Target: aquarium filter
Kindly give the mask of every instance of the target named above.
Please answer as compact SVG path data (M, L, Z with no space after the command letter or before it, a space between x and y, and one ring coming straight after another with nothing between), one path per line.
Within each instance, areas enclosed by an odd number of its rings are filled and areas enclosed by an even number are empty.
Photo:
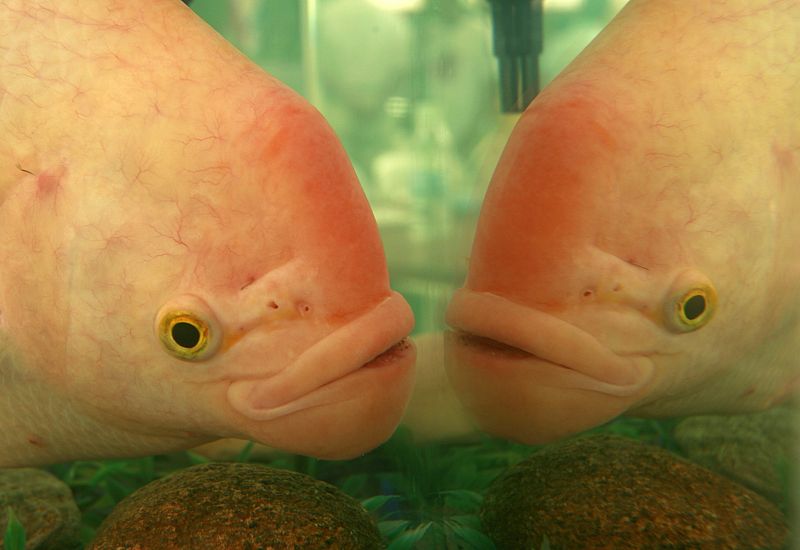
M539 55L542 50L542 0L488 0L491 6L493 25L493 48L498 61L501 108L503 112L522 112L537 94L539 89Z

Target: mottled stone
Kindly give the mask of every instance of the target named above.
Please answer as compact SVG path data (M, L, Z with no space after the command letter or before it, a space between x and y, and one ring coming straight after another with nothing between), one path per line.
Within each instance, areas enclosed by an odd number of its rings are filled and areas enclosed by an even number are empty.
M237 463L211 463L191 467L149 484L121 501L100 527L90 548L97 550L124 549L174 549L203 548L248 549L319 548L368 550L381 547L381 537L371 518L359 503L333 486L298 473L270 468L264 465Z
M778 407L761 413L729 416L698 416L685 419L676 426L673 437L691 460L738 482L780 504L785 504L790 467L798 463L798 421L800 417L797 410L790 407Z
M545 534L553 549L590 548L594 549L689 548L739 549L743 548L780 549L789 534L785 518L772 503L744 487L662 449L617 436L601 435L575 439L543 449L501 475L488 489L481 512L484 527L500 549L538 549Z
M66 550L80 547L79 536L81 515L70 488L56 477L46 471L30 468L0 469L0 542L7 527L7 509L10 505L26 532L26 550Z

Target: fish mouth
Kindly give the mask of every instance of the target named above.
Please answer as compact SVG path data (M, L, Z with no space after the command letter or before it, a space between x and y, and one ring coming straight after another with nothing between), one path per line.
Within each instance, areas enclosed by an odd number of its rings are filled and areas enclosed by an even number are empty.
M379 368L389 365L402 358L413 346L409 338L404 338L393 345L371 360L365 363L358 369Z
M483 353L506 358L510 360L517 359L528 359L536 356L532 353L487 337L476 335L461 331L455 331L454 337L458 344L463 347L478 350ZM566 368L563 365L558 365Z
M408 337L415 324L410 307L398 293L393 292L389 297L361 316L334 331L307 349L281 371L267 378L238 380L231 383L228 389L228 400L235 410L254 420L272 420L302 410L353 398L352 393L364 390L364 377L382 378L381 384L375 384L375 391L393 391L385 386L387 379L409 375L415 361L415 347Z
M481 366L528 363L537 368L537 374L545 368L559 372L546 376L546 383L558 387L590 390L617 396L630 396L640 391L653 377L652 361L643 356L616 354L587 332L551 314L513 302L498 295L463 288L455 292L447 311L446 321L455 330L448 335L448 345L455 349L460 359L470 365Z

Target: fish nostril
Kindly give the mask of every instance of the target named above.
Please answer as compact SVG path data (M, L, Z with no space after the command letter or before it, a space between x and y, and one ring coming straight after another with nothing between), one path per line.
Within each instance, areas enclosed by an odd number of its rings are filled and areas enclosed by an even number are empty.
M629 295L629 287L622 282L616 281L601 281L599 284L585 287L579 291L580 300L589 303L628 303L635 299Z
M312 306L308 303L304 301L283 300L279 301L275 299L271 299L266 302L267 313L271 318L280 319L294 318L295 316L306 317L312 313Z

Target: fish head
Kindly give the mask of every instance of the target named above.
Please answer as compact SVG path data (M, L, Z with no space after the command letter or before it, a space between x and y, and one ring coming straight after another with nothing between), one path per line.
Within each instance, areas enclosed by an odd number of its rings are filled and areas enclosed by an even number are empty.
M44 457L30 462L152 454L224 437L246 437L276 448L324 458L352 457L386 440L400 420L413 383L414 346L406 338L413 328L413 314L404 299L390 288L386 262L375 219L341 143L320 113L293 91L250 62L179 2L160 1L134 8L123 3L85 2L64 21L105 20L108 26L60 26L61 53L83 44L82 56L46 81L8 78L9 93L0 122L19 131L8 141L23 144L10 152L20 181L2 187L0 327L9 368L2 371L20 387L7 384L0 405L30 411L14 438L34 441ZM44 18L24 17L30 36L49 33ZM26 45L18 48L49 65L53 50ZM192 48L169 39L177 25ZM81 100L68 100L79 87Z
M797 300L797 267L792 247L800 233L790 210L798 191L784 182L798 177L796 153L790 162L776 162L775 142L764 140L764 115L732 115L730 109L683 105L680 92L692 78L683 73L670 79L656 66L634 75L653 87L642 91L625 73L632 61L603 51L612 40L604 36L533 101L513 131L486 194L478 222L464 287L456 291L448 307L447 371L458 394L485 431L529 443L544 443L601 424L623 413L656 417L762 409L782 399L796 384ZM796 126L785 135L798 137Z
M273 93L268 102L270 111L258 113L257 118L271 121L262 127L247 127L217 162L228 162L235 174L223 185L218 181L206 185L188 177L184 189L174 196L178 205L172 217L153 221L181 268L165 265L163 290L150 305L146 364L161 365L151 377L176 376L190 388L197 383L207 386L208 396L198 400L216 404L216 411L227 411L218 429L282 449L322 457L347 457L364 452L385 440L398 423L412 386L413 346L406 338L413 326L413 317L407 302L390 288L384 253L372 213L339 141L315 110L291 92L282 100Z

